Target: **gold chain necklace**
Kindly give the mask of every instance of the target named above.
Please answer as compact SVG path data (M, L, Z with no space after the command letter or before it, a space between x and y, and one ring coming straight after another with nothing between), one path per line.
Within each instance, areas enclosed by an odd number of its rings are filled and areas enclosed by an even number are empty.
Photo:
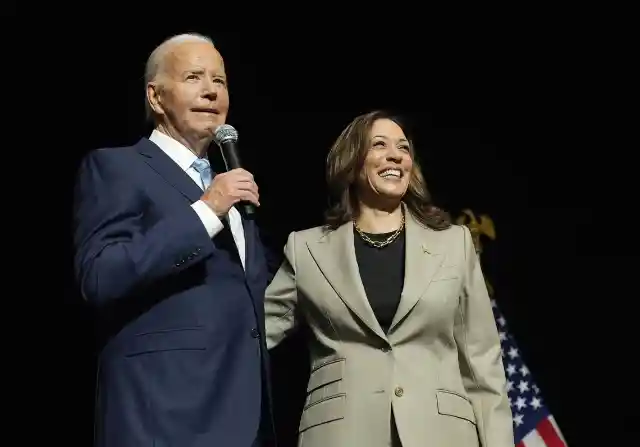
M401 224L397 230L392 234L384 240L380 241L375 241L370 238L360 229L354 220L354 226L359 235L365 242L374 247L379 248L385 247L395 241L400 234L404 228L405 224L405 219L403 213Z

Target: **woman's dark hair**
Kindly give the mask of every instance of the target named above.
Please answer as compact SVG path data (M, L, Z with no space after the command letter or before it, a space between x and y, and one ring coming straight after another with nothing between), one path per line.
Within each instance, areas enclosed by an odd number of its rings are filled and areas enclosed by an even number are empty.
M326 166L326 177L330 198L330 206L325 215L325 225L330 229L335 229L357 217L359 209L359 204L356 193L356 183L370 147L370 133L374 123L380 119L388 119L393 121L405 130L400 118L383 111L374 111L357 117L342 131L332 146L327 157ZM410 182L403 200L409 210L416 219L424 225L435 230L442 230L451 226L450 216L443 210L433 205L419 164L416 158L413 144L408 136L410 148L410 153L413 160L413 166Z

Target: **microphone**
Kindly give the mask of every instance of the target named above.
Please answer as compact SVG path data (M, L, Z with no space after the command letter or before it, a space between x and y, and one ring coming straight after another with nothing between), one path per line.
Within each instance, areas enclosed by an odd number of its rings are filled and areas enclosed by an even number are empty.
M242 168L237 146L238 132L232 125L224 124L217 127L214 134L214 141L220 148L227 170L237 169L238 168ZM255 206L249 202L242 202L242 206L246 217L252 217L255 213Z

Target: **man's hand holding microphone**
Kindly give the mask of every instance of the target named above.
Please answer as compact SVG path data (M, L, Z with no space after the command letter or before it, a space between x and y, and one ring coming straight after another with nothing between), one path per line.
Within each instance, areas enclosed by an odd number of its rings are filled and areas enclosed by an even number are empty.
M240 202L248 202L260 207L258 187L254 180L253 175L240 167L223 173L217 174L202 196L201 199L215 212L218 217L226 216L230 208L234 205Z
M259 195L258 188L251 173L242 168L237 147L238 133L235 128L228 124L224 124L215 129L214 140L220 148L228 171L215 176L211 184L201 198L220 217L225 216L231 207L240 202L243 202L242 211L246 218L251 218L255 211L255 206L259 206Z

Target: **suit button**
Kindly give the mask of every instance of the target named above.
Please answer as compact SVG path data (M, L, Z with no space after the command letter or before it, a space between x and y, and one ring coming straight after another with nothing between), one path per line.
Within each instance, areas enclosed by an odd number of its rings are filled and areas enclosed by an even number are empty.
M387 346L386 346L382 348L381 347L382 352L387 353L391 351L391 348Z
M395 395L398 397L402 397L404 393L404 391L402 387L396 387L395 391Z
M254 338L259 338L260 335L259 332L256 328L252 328L251 331L251 336Z

